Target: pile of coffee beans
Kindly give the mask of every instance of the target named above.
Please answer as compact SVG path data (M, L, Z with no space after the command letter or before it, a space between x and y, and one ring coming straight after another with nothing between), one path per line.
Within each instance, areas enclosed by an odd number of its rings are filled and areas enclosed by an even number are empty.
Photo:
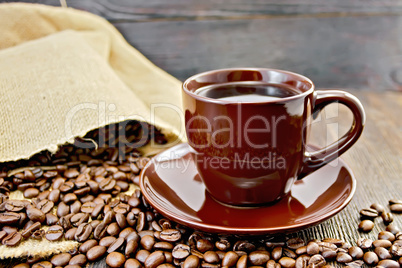
M149 160L137 151L136 146L153 140L164 144L166 140L160 132L151 126L133 122L123 125L114 125L92 132L84 139L78 140L77 144L64 146L54 155L44 152L30 159L0 166L0 240L3 245L16 248L24 239L32 239L54 241L72 240L80 242L80 246L69 251L58 254L45 259L35 256L29 256L25 263L17 264L15 268L85 267L88 263L101 261L111 267L143 267L150 268L185 267L256 267L279 268L329 267L337 263L357 268L364 264L382 267L400 267L402 263L402 234L396 226L390 227L394 215L377 205L361 211L363 219L359 226L362 231L372 230L371 224L364 221L381 216L388 225L386 230L379 233L376 240L362 238L352 244L334 238L306 241L298 237L288 237L284 235L261 238L248 238L210 234L195 231L174 223L160 215L149 206L138 188L139 172ZM10 191L21 190L26 200L9 199ZM389 209L395 213L400 212L401 202L393 199Z

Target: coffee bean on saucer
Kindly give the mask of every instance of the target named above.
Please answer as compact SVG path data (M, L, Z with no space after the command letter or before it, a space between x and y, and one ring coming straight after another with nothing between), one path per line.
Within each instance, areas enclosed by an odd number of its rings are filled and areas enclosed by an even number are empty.
M369 232L373 229L374 225L374 222L370 220L363 220L359 223L358 227L360 231L365 232Z
M376 209L370 208L367 208L360 210L360 214L362 218L366 218L373 219L380 215L379 214Z

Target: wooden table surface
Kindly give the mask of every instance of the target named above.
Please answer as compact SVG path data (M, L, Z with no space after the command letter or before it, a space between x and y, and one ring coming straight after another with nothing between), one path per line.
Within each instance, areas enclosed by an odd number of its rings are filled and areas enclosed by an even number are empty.
M373 237L381 230L386 229L379 219L370 234L359 233L356 228L359 221L358 211L375 202L386 205L390 198L402 198L402 0L369 1L347 0L312 1L308 0L298 1L285 0L280 2L257 0L234 0L227 3L212 0L200 1L174 0L165 1L157 0L66 0L69 6L99 14L113 23L129 42L157 65L171 74L182 80L195 73L212 69L227 67L267 67L291 70L309 76L319 88L342 88L356 95L364 105L367 116L367 123L362 136L355 146L342 156L352 169L357 180L357 191L351 203L340 213L324 223L299 233L305 239L333 237L354 243L358 237ZM350 114L342 107L332 106L321 116L322 120L314 125L314 143L322 143L324 135L339 137L350 126ZM55 5L59 4L55 0L23 1ZM395 223L402 228L402 214L395 218ZM103 261L93 267L105 267Z

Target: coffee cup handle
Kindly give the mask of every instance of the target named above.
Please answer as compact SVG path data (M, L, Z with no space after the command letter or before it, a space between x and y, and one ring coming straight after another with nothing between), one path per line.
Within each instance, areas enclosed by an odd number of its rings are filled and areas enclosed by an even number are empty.
M304 164L298 179L302 178L314 171L334 160L350 148L359 138L363 130L366 118L362 104L356 97L349 93L339 90L318 90L314 92L313 115L318 113L326 106L332 103L341 103L348 107L352 112L354 120L351 127L347 133L335 142L324 148L311 152L305 152L304 160Z

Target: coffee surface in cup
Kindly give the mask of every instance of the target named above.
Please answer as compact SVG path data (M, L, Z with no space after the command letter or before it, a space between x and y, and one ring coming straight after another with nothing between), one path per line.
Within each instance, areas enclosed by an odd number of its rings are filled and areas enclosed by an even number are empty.
M248 82L234 82L207 86L199 88L195 92L197 95L214 99L226 101L231 102L245 102L249 103L256 102L260 102L275 101L284 98L290 97L301 93L291 86L289 86L260 82L250 81Z

